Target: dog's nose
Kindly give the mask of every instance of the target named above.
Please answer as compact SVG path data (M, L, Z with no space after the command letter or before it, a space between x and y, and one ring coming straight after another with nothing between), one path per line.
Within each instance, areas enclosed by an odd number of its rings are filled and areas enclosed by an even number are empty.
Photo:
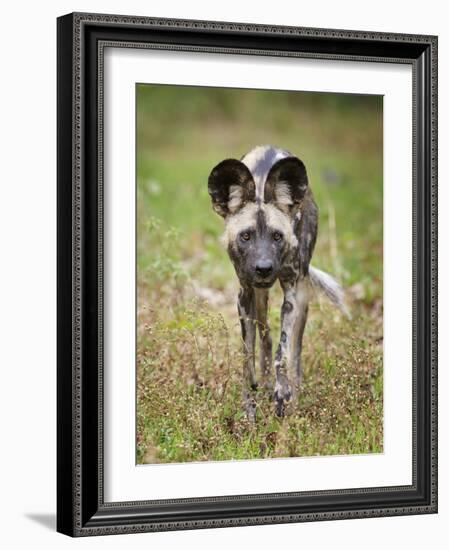
M255 269L256 273L261 277L265 278L269 276L272 272L273 271L273 267L271 261L259 261Z

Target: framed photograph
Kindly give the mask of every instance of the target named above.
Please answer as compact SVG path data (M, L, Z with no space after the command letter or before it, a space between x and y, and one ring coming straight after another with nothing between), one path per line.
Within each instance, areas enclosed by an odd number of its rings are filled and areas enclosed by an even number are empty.
M58 18L58 532L78 536L430 513L437 509L437 37L428 36L76 13Z

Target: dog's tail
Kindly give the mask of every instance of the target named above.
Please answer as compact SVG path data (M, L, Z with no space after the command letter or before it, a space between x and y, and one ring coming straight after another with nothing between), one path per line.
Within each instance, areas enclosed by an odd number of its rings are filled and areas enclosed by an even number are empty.
M351 317L348 309L345 303L345 294L343 289L337 281L329 274L310 265L309 268L309 277L313 287L324 293L331 303L339 309L345 316L349 318Z

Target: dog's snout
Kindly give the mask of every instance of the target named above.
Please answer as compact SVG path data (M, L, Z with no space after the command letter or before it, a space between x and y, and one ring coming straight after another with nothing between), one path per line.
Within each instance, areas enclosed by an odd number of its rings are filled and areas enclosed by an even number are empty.
M265 278L271 275L273 270L273 265L271 261L259 261L256 266L255 270L257 274L261 277Z

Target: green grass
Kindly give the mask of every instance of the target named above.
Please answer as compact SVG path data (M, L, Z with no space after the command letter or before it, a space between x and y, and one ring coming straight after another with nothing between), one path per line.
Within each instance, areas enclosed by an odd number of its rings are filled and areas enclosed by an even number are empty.
M379 97L298 93L140 86L138 90L137 166L138 308L137 392L138 406L137 457L139 463L196 461L383 452L382 295L382 105ZM239 157L257 144L269 143L294 151L306 164L312 189L320 209L320 228L313 264L334 274L347 287L352 319L347 320L318 299L312 303L304 341L304 383L294 413L281 421L275 416L270 396L261 390L256 393L257 423L251 426L242 415L241 346L235 300L239 286L231 264L219 241L224 222L211 210L206 181L211 168L225 157ZM272 293L270 316L274 339L278 337L281 294L277 286Z

